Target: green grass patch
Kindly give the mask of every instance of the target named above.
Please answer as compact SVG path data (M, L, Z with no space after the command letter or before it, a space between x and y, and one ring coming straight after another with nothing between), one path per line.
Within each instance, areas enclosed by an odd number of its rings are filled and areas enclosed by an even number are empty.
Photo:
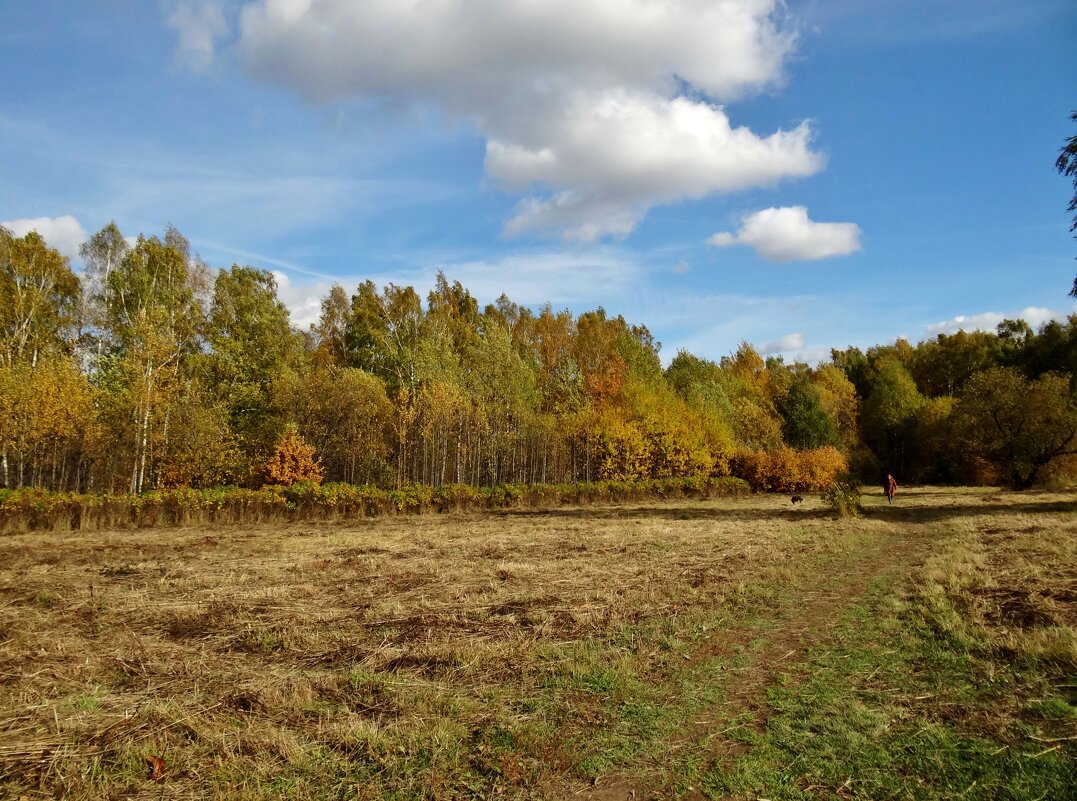
M752 747L743 755L718 759L700 778L708 798L767 798L779 801L841 797L869 799L1064 799L1077 797L1077 751L1072 736L1072 686L1033 665L1016 665L985 647L990 633L964 627L961 638L937 636L938 597L930 594L930 583L919 585L910 600L902 603L895 577L877 583L864 602L845 616L832 643L815 651L810 661L780 676L767 694L768 716L763 731L749 738Z

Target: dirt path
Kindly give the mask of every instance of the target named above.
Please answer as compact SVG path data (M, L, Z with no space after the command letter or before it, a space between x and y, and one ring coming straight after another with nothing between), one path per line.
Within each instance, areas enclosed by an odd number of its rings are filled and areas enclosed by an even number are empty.
M748 663L728 670L733 674L721 704L702 713L668 744L673 752L704 742L709 763L748 752L749 745L728 735L746 726L761 731L769 714L765 697L778 672L789 673L789 665L803 661L811 649L832 639L832 631L845 612L853 608L865 595L874 580L886 574L906 574L923 560L926 544L921 528L906 525L892 527L892 535L882 538L850 559L838 559L825 587L797 593L776 620L774 629L763 632L750 627L721 632L690 658L695 662L747 653ZM600 777L593 787L582 790L573 797L587 801L640 801L670 797L672 790L645 777L660 772L643 766L639 772L624 772ZM916 520L915 510L899 512L905 523ZM733 722L747 711L752 719L743 723ZM705 796L691 792L682 797L695 801Z

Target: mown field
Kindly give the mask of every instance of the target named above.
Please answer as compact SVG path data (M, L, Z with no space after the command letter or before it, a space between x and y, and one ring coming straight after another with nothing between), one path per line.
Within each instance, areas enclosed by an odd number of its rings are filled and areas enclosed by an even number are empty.
M1056 799L1077 798L1077 499L1074 494L912 489L889 508L880 494L866 495L864 518L835 520L813 496L797 508L775 496L371 519L352 522L12 535L0 538L0 798L385 799Z

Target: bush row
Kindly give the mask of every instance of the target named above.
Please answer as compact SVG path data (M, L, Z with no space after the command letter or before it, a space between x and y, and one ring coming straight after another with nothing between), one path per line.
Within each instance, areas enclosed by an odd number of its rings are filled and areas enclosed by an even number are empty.
M0 490L0 533L34 530L90 530L111 528L341 519L385 515L530 507L537 508L570 504L667 498L707 498L747 494L750 488L744 481L729 477L691 477L632 481L612 481L559 485L506 485L484 488L452 484L436 488L416 484L393 491L341 483L319 485L300 483L290 487L183 489L153 491L138 495L89 495L54 493L36 489Z

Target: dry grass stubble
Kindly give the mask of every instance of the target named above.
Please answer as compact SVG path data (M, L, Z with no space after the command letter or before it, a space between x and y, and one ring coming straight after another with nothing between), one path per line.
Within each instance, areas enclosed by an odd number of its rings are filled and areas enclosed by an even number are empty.
M692 620L721 616L733 627L795 586L805 586L893 529L885 518L835 522L812 508L789 511L787 498L758 497L512 513L361 520L345 527L300 525L14 536L0 542L0 786L18 794L87 798L140 794L150 797L462 797L495 792L521 798L578 780L579 759L561 744L606 722L591 696L616 692L619 683L668 679L690 657ZM164 774L154 783L148 755L165 758ZM518 748L493 749L503 731ZM513 755L531 750L533 761Z
M798 555L820 547L833 523L807 514L781 519L776 498L594 509L560 509L547 514L460 515L360 521L350 527L297 525L8 537L0 542L0 769L15 786L83 797L144 786L149 772L144 756L159 753L167 760L167 780L153 792L255 787L323 749L345 754L461 742L473 728L515 713L513 704L560 671L587 670L588 653L589 644L622 627L734 601L748 579L784 578ZM758 515L761 501L775 505L775 514Z

